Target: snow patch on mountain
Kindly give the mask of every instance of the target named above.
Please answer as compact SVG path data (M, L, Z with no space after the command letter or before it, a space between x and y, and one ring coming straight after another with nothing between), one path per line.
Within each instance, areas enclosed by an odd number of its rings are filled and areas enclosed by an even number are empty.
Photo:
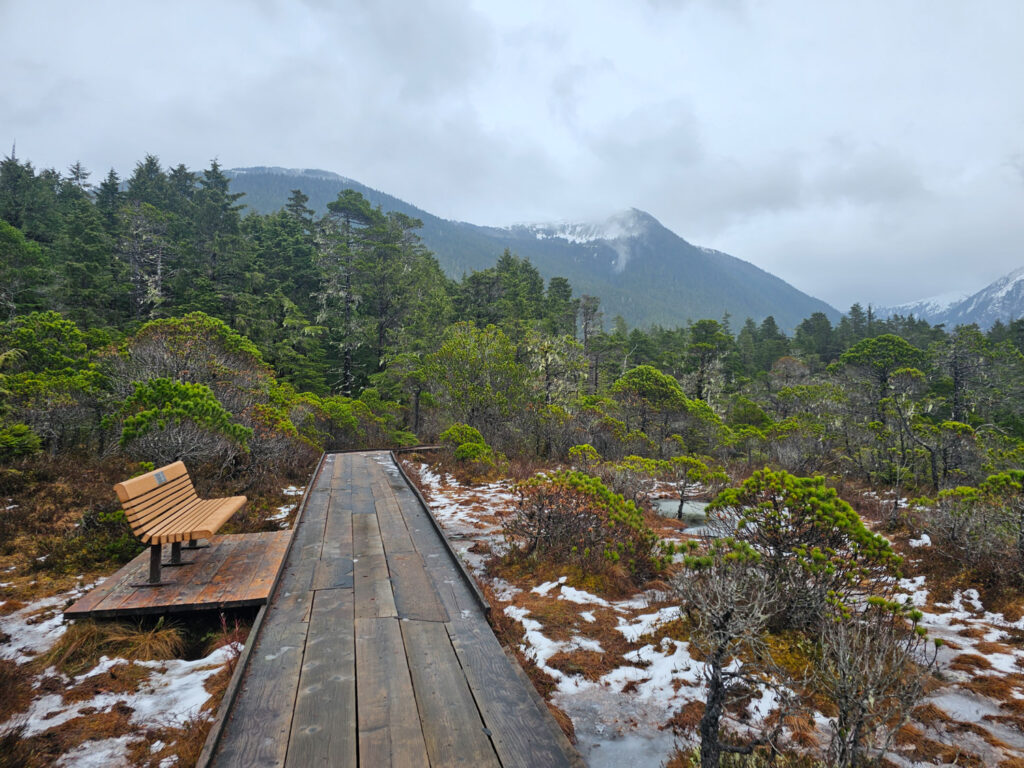
M880 317L888 317L894 315L908 316L912 315L917 318L929 318L939 316L964 300L969 296L968 292L959 289L927 298L888 307L879 307L874 310L876 315Z
M1020 268L1000 278L978 291L969 295L965 292L956 292L891 307L881 307L874 309L877 317L889 317L896 314L906 316L912 315L933 324L945 324L948 328L974 323L983 329L990 328L995 321L1009 322L1024 316L1024 268Z
M566 222L543 224L518 225L509 229L524 229L531 233L537 240L560 239L573 244L583 244L602 243L610 247L616 255L613 267L616 272L622 272L631 258L630 241L645 234L653 220L650 215L636 209L631 209L616 214L603 220L592 222Z

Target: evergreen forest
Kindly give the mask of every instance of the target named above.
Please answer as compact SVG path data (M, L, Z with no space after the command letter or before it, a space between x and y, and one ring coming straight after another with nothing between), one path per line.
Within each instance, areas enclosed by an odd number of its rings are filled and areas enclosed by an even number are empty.
M691 615L688 631L720 672L742 657L746 684L771 677L752 648L770 634L820 661L857 645L851 655L930 671L913 610L893 598L901 561L886 539L928 533L940 572L1010 602L1024 593L1024 321L948 328L906 316L880 317L856 303L835 323L817 312L787 336L773 319L703 318L683 327L633 327L603 313L599 296L577 295L566 278L544 279L531 263L506 250L487 269L448 277L417 237L418 219L373 207L359 192L344 191L317 217L300 188L273 214L250 213L216 160L201 172L146 156L126 179L111 171L100 181L78 163L64 172L38 168L12 154L0 161L0 497L18 500L19 512L0 513L0 556L25 549L26 569L54 575L125 562L140 551L108 489L117 480L182 458L207 486L260 498L309 474L322 451L443 445L448 467L471 483L509 477L520 480L517 512L504 526L511 550L504 569L571 563L585 573L607 568L634 587L671 582ZM785 688L832 698L837 725L825 759L832 765L860 765L887 748L921 694L922 679L905 671L897 709L877 710L882 692L850 693L835 663L810 682L790 669ZM687 500L700 495L735 526L714 542L673 542L650 519L651 484ZM722 732L730 697L745 695L722 680L694 724L702 766L719 765L725 753L748 753L772 741L764 733L746 747ZM838 633L835 622L856 621L886 643ZM575 517L559 528L536 517L560 509ZM715 594L746 610L723 618ZM94 476L91 487L69 489L69 476ZM594 534L593 519L604 533L583 550L578 537ZM249 531L273 501L256 502Z

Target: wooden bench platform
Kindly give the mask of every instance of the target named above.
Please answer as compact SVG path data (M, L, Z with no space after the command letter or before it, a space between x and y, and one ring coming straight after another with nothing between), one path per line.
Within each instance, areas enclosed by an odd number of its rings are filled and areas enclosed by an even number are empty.
M177 570L174 583L157 586L137 586L144 582L149 564L149 554L145 551L63 612L66 618L107 618L247 607L265 605L288 548L291 530L277 532L212 536L209 547L197 550L191 567Z
M248 649L236 696L225 703L198 763L200 767L316 766L447 766L549 768L583 764L540 700L522 670L508 658L486 622L484 609L422 504L407 484L387 452L326 455L301 510L282 576Z

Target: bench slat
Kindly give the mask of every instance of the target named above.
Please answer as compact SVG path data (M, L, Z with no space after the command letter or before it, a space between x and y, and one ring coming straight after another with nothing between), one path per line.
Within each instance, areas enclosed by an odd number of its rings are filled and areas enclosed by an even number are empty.
M182 476L187 476L187 470L183 462L179 461L117 484L114 487L120 501L125 502L145 494L166 482ZM159 479L162 474L163 482Z
M126 513L132 522L143 524L150 520L182 506L188 506L199 501L199 497L195 493L194 489L190 485L186 487L176 487L158 497L152 495L131 506L130 510L126 508Z
M198 504L187 510L161 520L158 524L148 529L147 533L150 537L164 539L169 536L178 536L165 540L170 542L183 540L181 537L190 532L204 530L209 527L208 519L221 517L224 509L230 506L229 502L233 499L245 497L233 497L226 499L200 500ZM225 520L244 503L244 501L235 505L227 514Z

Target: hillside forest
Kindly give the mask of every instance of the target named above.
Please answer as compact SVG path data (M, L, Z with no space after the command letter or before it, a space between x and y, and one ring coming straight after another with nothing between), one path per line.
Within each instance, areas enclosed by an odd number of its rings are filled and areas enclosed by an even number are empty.
M99 181L77 163L65 172L38 169L11 154L0 165L0 495L12 508L0 514L0 553L33 578L113 569L140 552L109 489L119 479L183 458L204 488L250 495L253 511L237 530L255 530L283 484L304 481L324 450L441 444L436 460L469 484L512 477L518 502L504 525L506 549L494 562L509 578L527 568L607 575L594 590L663 584L685 610L685 631L709 668L707 699L692 727L693 759L706 768L773 750L844 766L865 765L890 747L924 692L937 652L913 608L895 598L904 563L890 539L927 533L935 572L1006 607L1021 602L1024 561L1024 321L949 328L902 316L881 318L855 303L836 324L819 312L788 333L771 318L708 317L681 327L634 328L603 314L599 296L577 295L564 277L543 278L531 263L506 250L488 269L448 277L417 237L418 220L371 206L357 191L345 190L317 217L300 188L274 214L249 213L216 161L200 173L147 155L124 180L112 171ZM650 509L655 490L684 501L703 497L719 537L694 539L670 529ZM796 700L813 700L834 724L821 748L781 745ZM799 694L762 728L729 726L730 714L758 685ZM787 649L772 662L763 648Z

